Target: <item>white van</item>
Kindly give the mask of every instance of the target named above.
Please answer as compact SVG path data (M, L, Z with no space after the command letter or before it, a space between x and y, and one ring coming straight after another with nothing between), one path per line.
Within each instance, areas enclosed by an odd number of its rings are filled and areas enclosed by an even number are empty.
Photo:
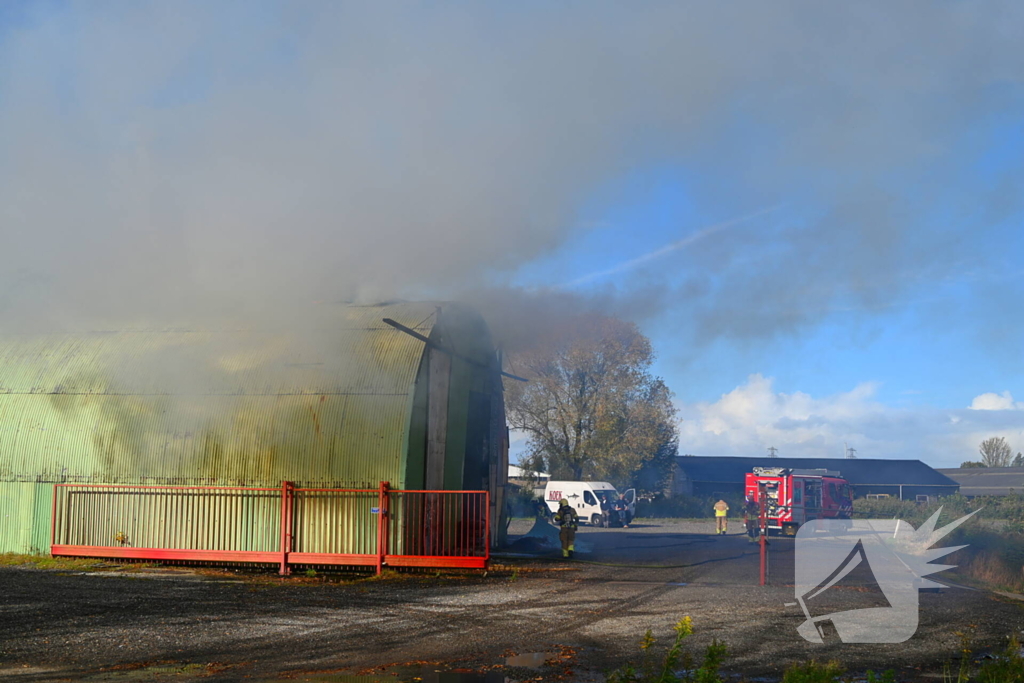
M607 522L607 512L612 502L620 497L614 486L605 482L559 481L548 481L544 490L544 501L553 513L558 511L560 499L565 498L571 507L575 508L581 522L586 522L595 526L605 526ZM631 522L635 512L636 498L635 489L628 489L625 493L628 509L626 519L627 524Z

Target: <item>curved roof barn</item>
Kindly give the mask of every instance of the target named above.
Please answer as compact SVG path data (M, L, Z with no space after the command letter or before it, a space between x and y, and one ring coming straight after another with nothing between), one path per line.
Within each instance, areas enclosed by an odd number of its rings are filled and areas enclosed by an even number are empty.
M277 486L284 480L306 485L375 489L381 480L406 489L501 489L508 453L499 369L487 326L477 312L458 304L402 303L367 306L325 306L314 324L292 329L125 329L79 333L0 335L0 489L7 488L0 539L12 536L12 511L24 533L29 510L38 508L55 482ZM22 544L2 542L2 550Z

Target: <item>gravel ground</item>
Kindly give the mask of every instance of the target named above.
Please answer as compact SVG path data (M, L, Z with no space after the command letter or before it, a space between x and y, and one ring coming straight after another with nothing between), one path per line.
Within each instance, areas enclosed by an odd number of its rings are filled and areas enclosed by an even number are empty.
M898 645L814 645L801 639L794 630L804 617L793 603L791 539L772 539L771 586L759 587L757 548L741 535L713 536L711 522L640 522L629 529L580 528L578 563L555 559L496 559L505 566L484 577L408 577L346 584L241 579L182 570L118 573L79 573L0 567L0 678L23 681L184 679L202 677L212 680L343 680L334 674L404 664L400 671L430 680L436 670L483 671L504 663L510 654L541 653L550 662L538 669L495 669L485 680L531 677L588 679L638 654L637 643L648 627L665 643L680 616L693 617L695 652L716 637L729 646L728 672L773 681L789 661L838 659L852 670L897 668L905 681L928 680L959 650L957 631L972 632L976 651L998 647L1005 637L1024 628L1024 603L1003 595L957 587L921 594L920 629L912 640ZM523 534L530 525L515 521L510 531Z

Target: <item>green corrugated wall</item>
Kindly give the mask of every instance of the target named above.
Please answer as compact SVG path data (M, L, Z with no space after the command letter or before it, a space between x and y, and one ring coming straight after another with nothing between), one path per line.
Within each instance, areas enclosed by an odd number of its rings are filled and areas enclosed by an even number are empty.
M24 482L0 482L0 537L3 541L0 552L16 552L36 554L48 553L50 544L50 522L53 491L53 484Z
M475 360L471 363L455 359L452 365L444 481L446 489L461 489L469 392L493 381L485 365L494 358L489 335L479 315L461 306L429 303L400 303L376 306L328 306L310 329L122 329L69 334L0 335L0 551L35 552L48 549L53 482L278 486L283 479L309 485L374 489L381 480L397 488L422 488L427 399L423 371L424 343L381 322L386 316L431 337L440 310L446 337L459 355Z

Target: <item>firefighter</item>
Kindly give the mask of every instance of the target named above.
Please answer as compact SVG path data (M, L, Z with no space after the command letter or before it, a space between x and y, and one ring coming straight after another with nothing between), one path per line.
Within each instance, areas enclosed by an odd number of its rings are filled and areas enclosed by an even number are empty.
M559 536L561 543L563 557L570 558L573 556L575 534L578 527L578 516L576 512L569 504L567 499L564 498L560 500L560 506L554 517L555 522L560 528Z
M729 509L728 505L724 500L720 499L713 507L715 513L716 523L716 534L723 535L727 533L727 513Z
M754 495L755 494L747 494L744 510L746 530L751 542L756 542L759 531L759 527L760 507Z
M629 528L628 520L628 503L624 494L620 494L620 496L613 504L613 510L619 515L623 528Z

